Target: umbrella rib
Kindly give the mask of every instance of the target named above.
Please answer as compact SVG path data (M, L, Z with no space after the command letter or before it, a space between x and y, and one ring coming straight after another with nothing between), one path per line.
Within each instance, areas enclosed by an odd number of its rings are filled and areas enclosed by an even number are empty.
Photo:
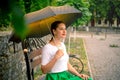
M48 8L55 14L53 15L56 15L53 10L54 9L50 9L53 8L49 6Z

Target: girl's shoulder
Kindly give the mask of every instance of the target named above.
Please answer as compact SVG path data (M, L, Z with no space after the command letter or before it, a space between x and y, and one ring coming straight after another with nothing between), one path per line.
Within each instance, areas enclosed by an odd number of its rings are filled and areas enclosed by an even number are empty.
M45 49L43 48L47 49L45 48L49 49L53 48L52 49L57 47L52 45L53 44L48 43L42 48Z
M50 44L48 42L47 44L42 47L45 48L49 48L50 46Z
M50 51L50 45L48 43L42 47L42 53L44 53L45 51L45 53Z

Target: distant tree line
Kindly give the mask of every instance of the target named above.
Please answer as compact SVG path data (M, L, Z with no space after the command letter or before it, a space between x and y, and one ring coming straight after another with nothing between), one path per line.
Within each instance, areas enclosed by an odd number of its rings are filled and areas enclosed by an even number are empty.
M112 26L112 22L116 17L118 26L120 23L120 0L1 0L0 5L0 27L4 27L13 26L14 29L19 32L24 34L26 27L25 29L24 19L24 15L27 13L42 9L43 8L45 8L47 6L56 6L69 5L73 6L78 9L82 12L82 17L76 21L73 25L77 26L80 25L87 24L91 21L94 27L94 22L99 19L105 18L108 22L109 20L109 26Z
M15 20L13 17L17 16L17 13L19 13L18 15L22 17L24 14L38 10L39 10L47 6L58 6L65 5L69 5L73 6L81 11L83 15L81 19L77 21L81 24L83 24L89 21L90 19L91 13L90 13L88 8L89 8L90 5L88 1L84 0L74 0L76 1L72 0L2 0L2 2L0 4L0 27L2 26L6 27L12 23L10 22L14 23L15 22L11 20Z
M107 19L105 20L109 22L109 23L108 27L109 25L111 27L114 20L115 19L117 19L117 27L120 23L120 0L88 0L90 1L90 5L89 10L91 11L92 15L91 20L90 20L92 24L93 27L95 23L95 21L96 21L100 19L104 19L102 18Z

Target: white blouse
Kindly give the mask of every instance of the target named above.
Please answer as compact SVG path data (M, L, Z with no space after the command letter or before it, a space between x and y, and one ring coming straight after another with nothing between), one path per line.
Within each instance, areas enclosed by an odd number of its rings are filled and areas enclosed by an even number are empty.
M68 62L69 57L66 51L66 47L65 47L64 43L61 43L61 45L64 55L58 60L57 60L55 64L51 70L50 73L55 73L64 71L68 70L67 64ZM50 63L48 62L52 60L50 59L54 59L53 58L56 53L58 49L57 47L52 45L49 43L45 45L42 50L42 60L41 64L43 65L47 65L45 64Z

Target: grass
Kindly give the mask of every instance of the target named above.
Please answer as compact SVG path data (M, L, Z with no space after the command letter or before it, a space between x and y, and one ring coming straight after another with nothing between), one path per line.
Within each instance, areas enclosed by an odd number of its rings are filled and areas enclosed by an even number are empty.
M88 63L85 51L83 40L82 38L76 38L75 41L72 37L70 41L71 42L70 45L70 49L69 50L70 54L75 54L80 55L80 59L81 59L84 65L84 69L82 73L89 75L90 75L89 68L88 67ZM65 41L67 42L65 42L67 50L68 50L68 40Z
M116 48L120 47L116 44L110 44L109 47Z
M38 80L39 78L42 74L42 72L39 66L38 66L34 72L35 72L34 75L35 80Z

